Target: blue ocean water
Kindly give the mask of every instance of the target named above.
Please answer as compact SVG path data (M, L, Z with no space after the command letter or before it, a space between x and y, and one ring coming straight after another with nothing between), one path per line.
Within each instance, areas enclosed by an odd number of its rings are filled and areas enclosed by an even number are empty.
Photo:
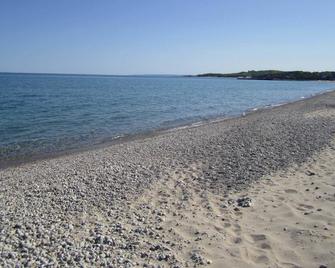
M307 96L335 87L333 83L325 82L269 81L240 80L225 78L198 78L174 76L111 76L27 74L10 74L0 73L0 161L40 154L80 148L105 141L121 135L132 134L167 127L172 127L219 116L229 116L239 114L248 109L295 100L303 96Z

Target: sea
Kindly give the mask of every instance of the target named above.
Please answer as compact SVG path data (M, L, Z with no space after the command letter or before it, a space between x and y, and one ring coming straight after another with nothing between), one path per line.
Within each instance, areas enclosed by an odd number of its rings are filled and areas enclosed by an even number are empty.
M147 75L141 76L75 75L0 73L0 164L23 159L30 159L40 155L46 155L88 148L125 137L165 129L170 129L218 118L225 118L240 115L253 109L290 102L335 88L335 83L314 81L272 81L240 80L232 78L209 78L199 77Z

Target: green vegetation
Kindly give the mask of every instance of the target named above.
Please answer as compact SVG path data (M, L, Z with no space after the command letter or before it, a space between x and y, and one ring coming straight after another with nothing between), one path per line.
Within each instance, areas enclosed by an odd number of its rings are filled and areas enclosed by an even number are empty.
M225 74L217 73L208 73L196 75L198 77L229 77L241 79L264 80L324 80L335 81L335 72L315 72L293 71L286 71L270 70L256 71L252 70L252 71Z

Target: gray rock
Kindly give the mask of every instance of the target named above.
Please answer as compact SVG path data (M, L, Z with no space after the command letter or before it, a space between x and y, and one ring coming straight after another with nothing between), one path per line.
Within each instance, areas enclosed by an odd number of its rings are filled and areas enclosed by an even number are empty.
M252 201L251 198L247 197L241 197L243 198L238 198L237 201L237 205L241 207L250 207L252 205Z

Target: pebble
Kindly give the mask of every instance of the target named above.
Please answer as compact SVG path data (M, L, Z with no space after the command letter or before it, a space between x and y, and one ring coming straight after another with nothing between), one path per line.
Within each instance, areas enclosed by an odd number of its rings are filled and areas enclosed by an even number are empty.
M243 198L238 198L237 201L237 205L241 207L250 207L252 203L252 202L251 198L247 197L241 197Z

